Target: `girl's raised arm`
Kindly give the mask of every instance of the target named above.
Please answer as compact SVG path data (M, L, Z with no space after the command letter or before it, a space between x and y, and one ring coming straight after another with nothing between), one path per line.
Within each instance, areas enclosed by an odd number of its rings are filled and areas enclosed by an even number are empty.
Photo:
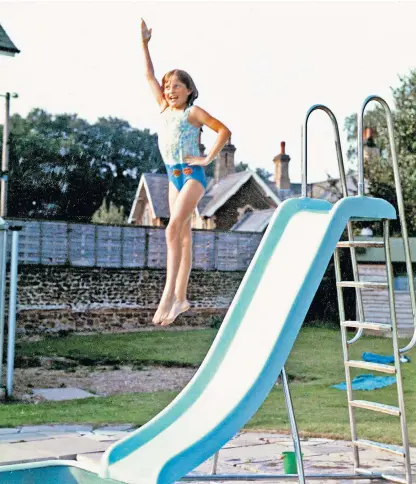
M163 94L161 87L156 78L154 74L154 70L152 61L150 56L148 44L151 38L152 30L147 28L145 21L141 18L141 23L142 45L145 62L145 71L146 77L148 81L153 94L160 107L162 108L166 105L166 101Z

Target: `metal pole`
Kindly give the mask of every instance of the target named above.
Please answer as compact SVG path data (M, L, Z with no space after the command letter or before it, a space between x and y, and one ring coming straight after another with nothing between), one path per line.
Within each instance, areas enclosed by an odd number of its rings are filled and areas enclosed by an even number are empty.
M3 359L4 345L5 307L5 299L6 277L7 255L7 229L5 228L0 238L0 305L0 389L2 386L2 375Z
M302 455L300 441L293 408L291 397L286 374L284 366L281 371L282 379L282 384L284 392L285 400L290 422L291 429L295 452L298 472L299 480L300 484L305 484L305 478Z
M5 116L3 130L2 158L2 172L0 188L1 189L0 200L0 216L3 217L7 216L7 186L8 184L7 179L9 152L9 123L10 101L10 94L8 91L5 95Z
M402 380L400 356L400 352L398 344L398 335L394 288L394 280L393 269L391 259L391 253L389 227L389 220L384 219L383 222L383 231L385 247L385 256L388 282L389 302L391 320L393 332L392 337L394 357L394 363L396 370L396 382L398 397L400 412L400 419L402 436L405 453L405 463L406 483L411 483L412 479L411 461L409 445L408 432L406 421L404 397L403 391Z
M219 455L219 451L217 451L213 457L213 460L211 470L211 475L215 475L217 472L217 467Z
M347 337L347 331L345 327L341 325L341 330L343 354L347 388L348 409L352 441L354 442L357 438L356 422L355 417L354 410L350 403L353 399L350 368L345 363L345 362L349 360L349 351ZM346 320L345 313L345 307L342 287L336 285L340 322L342 323ZM336 283L341 282L342 279L341 274L341 270L339 254L339 249L336 248L334 252L334 264L336 279ZM359 454L357 446L353 446L354 469L360 467Z
M414 332L411 340L406 347L399 349L402 354L412 349L416 344L416 297L413 270L410 248L404 205L399 168L395 145L393 120L391 111L386 101L382 98L376 95L370 95L365 100L362 106L360 115L358 117L358 124L359 128L358 135L359 159L359 185L362 184L362 192L364 185L363 160L363 147L362 132L364 113L367 104L372 101L376 101L380 103L384 110L386 115L388 130L389 141L391 153L398 209L405 255L406 264L414 326Z
M307 161L306 157L307 147L307 120L306 118L305 127L301 125L301 197L307 197Z
M308 111L305 118L304 126L302 130L302 196L306 197L307 185L307 138L308 120L313 111L317 110L321 110L328 114L333 126L334 132L335 149L336 149L342 194L343 198L348 196L348 189L347 185L339 132L338 124L335 115L327 106L320 104L315 104ZM355 248L351 247L350 251L354 278L355 282L359 280L359 276ZM364 321L364 313L361 289L356 287L356 294L360 321ZM354 337L347 344L351 344L358 340L363 335L363 329L360 327ZM348 233L348 241L354 241L352 225L349 221L347 225Z
M363 141L363 122L364 106L361 113L358 117L357 124L357 129L358 151L358 195L363 197L364 193L364 163L363 148L364 150Z
M18 262L18 240L20 228L11 228L12 232L12 246L11 257L10 280L9 310L8 325L8 341L7 364L7 371L6 394L7 397L11 397L13 389L14 358L15 348L16 316L17 286Z

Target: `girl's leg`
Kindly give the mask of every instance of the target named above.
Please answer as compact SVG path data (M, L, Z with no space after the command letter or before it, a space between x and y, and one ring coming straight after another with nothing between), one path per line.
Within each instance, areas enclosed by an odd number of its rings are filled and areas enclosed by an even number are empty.
M182 249L181 260L176 281L175 290L175 299L167 318L161 322L162 327L170 324L182 313L186 311L190 308L190 304L187 298L187 291L192 262L192 242L191 217L185 224L182 231L181 238Z
M157 310L153 318L153 324L159 324L162 320L169 312L171 308L173 303L173 299L169 297L166 293L166 286L163 293ZM169 182L168 194L169 208L171 216L174 212L174 208L177 197L180 192L174 185L172 182ZM167 257L169 257L169 247L167 247L168 250ZM168 263L167 266L168 269Z
M187 290L192 263L192 242L191 217L185 224L183 228L181 236L182 248L181 264L179 269L175 287L175 297L176 301L183 302L187 302Z
M167 271L165 287L159 307L152 322L157 324L165 320L168 316L174 300L176 282L178 275L182 253L182 245L181 238L185 225L189 222L198 202L204 193L204 187L197 181L192 179L187 181L177 196L173 208L168 226L166 229L167 253Z

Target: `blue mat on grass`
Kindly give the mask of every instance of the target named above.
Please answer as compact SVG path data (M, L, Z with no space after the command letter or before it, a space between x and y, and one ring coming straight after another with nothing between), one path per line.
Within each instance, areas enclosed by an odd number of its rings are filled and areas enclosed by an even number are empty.
M371 374L365 374L355 377L352 381L352 390L372 390L382 388L396 383L396 376L375 376ZM346 390L346 382L331 386L340 390Z
M374 353L368 352L363 352L362 356L362 360L364 361L377 363L386 364L393 363L394 361L394 357L393 355L385 356ZM400 359L401 363L410 362L410 358L405 355L402 355Z

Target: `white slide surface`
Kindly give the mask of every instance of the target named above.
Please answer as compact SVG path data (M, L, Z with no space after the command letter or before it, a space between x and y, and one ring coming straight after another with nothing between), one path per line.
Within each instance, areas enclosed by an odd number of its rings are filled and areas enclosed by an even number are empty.
M395 218L394 208L385 201L363 197L351 197L338 202L335 206L320 200L300 199L286 201L277 209L233 301L211 348L193 379L168 407L144 426L111 447L102 459L100 475L131 484L172 483L184 476L220 449L255 413L273 386L289 354L333 252L349 218Z

